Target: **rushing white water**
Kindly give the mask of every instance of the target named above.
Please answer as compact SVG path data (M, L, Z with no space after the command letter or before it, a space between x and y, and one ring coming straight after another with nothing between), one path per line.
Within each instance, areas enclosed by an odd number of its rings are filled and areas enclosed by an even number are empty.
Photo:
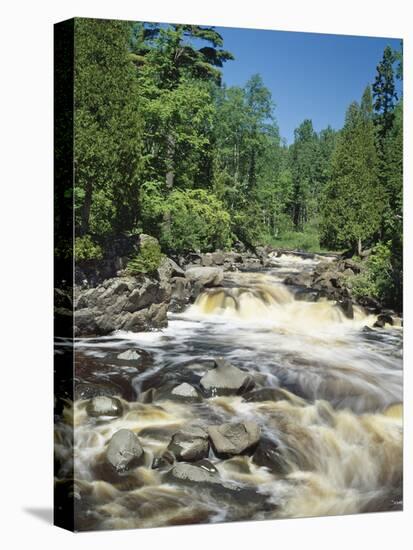
M86 400L77 400L73 406L75 425L75 472L80 494L84 496L92 528L137 527L187 523L351 513L400 508L402 467L402 367L401 351L402 333L400 327L372 328L376 318L355 307L354 319L348 319L334 302L298 302L290 290L280 282L289 272L314 269L320 259L286 255L273 258L273 267L264 273L226 273L223 288L207 290L182 314L170 314L168 327L162 331L146 333L118 333L110 337L77 341L78 360L92 381L130 386L136 394L136 399L122 399L124 414L118 419L95 420L86 414ZM210 456L224 482L238 491L235 501L229 494L171 483L159 471L151 469L152 458L162 453L174 432L188 424L207 425L238 420L253 420L261 426L263 437L277 446L282 457L282 467L277 471L256 464L250 455L223 460ZM169 377L179 382L193 375L193 365L220 356L253 375L258 387L283 388L285 398L277 401L247 402L240 396L205 398L201 403L185 404L168 401L144 403L139 399L143 391ZM110 437L120 428L128 428L137 433L145 450L145 463L121 481L112 479L105 469L104 453ZM127 365L116 357L124 349L136 349L143 357Z

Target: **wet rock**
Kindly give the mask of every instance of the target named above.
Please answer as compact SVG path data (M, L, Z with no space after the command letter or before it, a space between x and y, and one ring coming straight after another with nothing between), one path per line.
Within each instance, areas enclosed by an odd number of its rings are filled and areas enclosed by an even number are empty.
M142 439L148 438L153 439L157 441L165 443L169 442L173 434L179 429L179 425L169 425L165 426L149 426L140 430L139 434L139 438Z
M249 392L243 395L243 399L248 402L278 401L285 400L292 402L294 402L293 395L289 392L281 388L274 388L268 387L266 388L262 388L255 390Z
M141 464L143 460L144 451L136 434L130 430L126 429L121 429L113 435L109 443L106 453L106 459L118 473L125 472Z
M373 326L373 327L378 328L384 328L386 324L390 324L392 327L394 323L392 316L389 314L383 313L378 315L377 319Z
M168 446L168 450L175 456L178 461L198 461L208 456L209 452L209 446L208 435L205 431L198 427L187 427L173 435L170 443Z
M317 302L320 296L320 295L319 291L314 290L310 288L304 288L296 291L294 295L294 299L297 301L312 302Z
M118 417L122 416L123 412L122 404L119 399L113 397L105 396L96 396L91 399L88 403L86 407L87 414L91 417L101 417L105 416L114 417Z
M194 283L202 287L207 287L216 286L220 285L223 280L223 272L222 268L212 267L190 267L185 272L185 277Z
M75 399L83 400L88 399L99 396L110 396L117 393L109 388L94 384L84 383L75 383Z
M117 357L118 359L130 361L138 360L140 358L140 354L133 350L127 350L117 355Z
M289 285L305 287L309 287L311 283L311 275L310 273L306 273L302 272L304 273L300 273L289 276L284 280L284 284Z
M279 474L286 474L288 471L288 464L283 456L277 443L266 438L262 438L256 448L252 458L253 461L256 465L268 468L271 472Z
M222 395L241 394L246 392L254 387L254 381L248 374L222 359L215 359L215 368L210 370L201 378L200 383L201 386L207 395L214 396Z
M260 439L261 433L260 427L255 422L244 422L242 423L229 423L216 426L209 426L208 431L215 453L220 457L224 457L236 455L252 450L256 446Z
M184 403L194 403L202 401L202 396L194 386L186 382L183 382L178 385L169 385L161 387L157 389L151 388L140 394L140 399L142 402L149 403L156 401L162 401L169 400Z
M194 483L220 484L220 478L217 470L209 460L203 460L194 464L182 463L178 463L168 472L167 477L168 478L175 481L180 481Z
M354 319L354 313L352 301L349 299L341 299L343 300L338 300L336 304L338 308L342 311L346 318L350 319Z
M171 294L170 311L177 313L182 312L186 308L190 301L191 295L191 283L187 278L183 277L173 277L171 280Z
M152 469L157 469L161 470L164 469L169 468L173 465L175 461L175 457L173 453L168 450L167 450L159 456L154 457L152 464Z
M173 368L167 366L162 368L152 374L147 376L142 383L141 391L146 391L152 388L161 390L158 395L165 391L168 391L185 382L188 384L196 387L204 374L215 367L215 361L211 360L207 360L205 361L183 363Z
M171 398L179 401L190 402L198 402L202 401L202 397L198 391L191 385L185 382L184 382L179 385L174 387L170 392Z

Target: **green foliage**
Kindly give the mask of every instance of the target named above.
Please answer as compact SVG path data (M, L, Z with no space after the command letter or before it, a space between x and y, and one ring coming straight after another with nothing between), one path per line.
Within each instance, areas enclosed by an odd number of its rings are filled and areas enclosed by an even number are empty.
M103 257L103 252L101 246L93 241L90 235L86 235L82 237L76 237L74 247L74 253L75 261L101 260Z
M398 98L395 86L395 73L393 66L398 57L391 47L387 46L384 51L382 59L378 65L376 77L372 87L374 102L374 109L376 113L376 120L378 127L378 132L380 139L384 139L392 127L394 114L393 115L394 108ZM398 68L398 74L401 74L401 69Z
M345 123L332 158L331 171L331 178L327 186L323 205L321 225L322 232L321 239L323 244L337 248L349 247L356 251L365 242L373 239L379 228L384 205L384 199L378 176L378 161L375 138L375 132L372 115L371 89L367 87L360 106L355 101L348 109Z
M164 257L161 251L159 244L154 240L150 240L141 246L140 252L128 262L126 270L131 275L146 274L150 274L156 271L160 265Z
M394 286L392 261L391 243L387 243L379 242L372 250L371 254L366 261L361 273L351 278L352 289L354 295L357 299L368 297L372 297L378 300L384 304L393 304L394 294Z
M134 67L128 58L127 49L131 27L127 22L90 19L75 19L75 125L74 129L75 167L75 198L76 230L78 234L84 235L90 232L100 236L115 234L126 225L134 225L138 212L137 198L141 148L142 142L141 125L136 98L137 85Z
M320 245L319 232L318 225L313 221L308 223L304 226L302 231L295 230L291 219L289 219L289 225L287 221L284 229L280 230L280 234L276 237L269 238L266 242L271 245L283 249L290 249L311 252L320 252L324 250Z
M389 243L395 305L402 307L402 245L403 105L396 92L396 79L402 79L402 53L386 48L378 65L372 94L368 86L360 103L349 105L343 130L335 131L330 126L320 132L315 131L311 120L307 119L296 129L294 143L288 146L281 140L275 114L275 104L260 75L253 75L244 86L227 87L221 83L221 67L234 56L224 49L223 39L214 28L195 25L140 23L76 18L75 27L75 185L73 190L77 256L82 259L102 258L104 253L113 253L113 243L117 237L145 232L156 236L164 249L171 251L210 250L229 247L236 238L249 245L270 243L280 247L316 251L322 246L336 249L370 247L379 241ZM142 252L130 262L129 272L149 272L158 266L160 250Z
M163 223L160 239L163 245L167 250L182 251L188 251L193 250L208 251L216 249L225 249L230 247L232 242L231 221L229 214L225 211L222 203L212 194L200 189L182 191L177 189L170 194L161 209L169 215L170 223Z
M167 197L161 192L162 184L150 183L143 186L141 198L143 219L146 227L153 229L152 234L156 235L165 249L176 251L183 251L198 250L205 251L230 247L232 242L231 219L223 204L214 194L201 189L184 190L176 189Z

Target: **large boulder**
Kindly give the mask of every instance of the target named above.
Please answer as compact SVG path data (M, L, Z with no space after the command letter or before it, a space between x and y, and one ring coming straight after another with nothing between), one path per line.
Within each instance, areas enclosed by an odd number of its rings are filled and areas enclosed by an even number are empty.
M255 422L243 422L241 423L228 423L216 426L209 426L208 431L215 453L220 457L226 457L241 454L252 450L259 442L261 434L261 429Z
M192 286L190 280L183 276L175 276L171 278L171 294L170 311L177 313L181 312L190 304Z
M143 461L144 451L136 434L130 430L126 429L121 429L112 436L106 452L106 458L109 464L115 469L117 473L121 473L126 472L140 465Z
M187 382L183 382L177 385L173 385L169 384L158 388L150 388L142 393L143 401L147 402L162 401L169 400L184 403L194 403L202 401L202 396L195 387Z
M202 255L201 258L201 262L202 266L210 267L211 266L222 266L224 263L226 254L220 251L215 251L217 252L207 253Z
M222 268L214 267L189 267L185 272L185 277L193 283L201 287L210 287L217 286L221 284L223 280L223 272Z
M96 396L89 400L86 407L87 414L91 417L118 417L122 416L123 412L122 404L119 399L112 397L102 395L100 396Z
M347 319L354 319L354 313L352 301L349 299L341 299L336 302L336 306L340 309Z
M202 397L198 391L191 385L185 382L184 382L171 389L170 394L172 400L175 400L187 402L198 402L202 400Z
M382 313L380 314L379 314L376 321L373 326L373 327L378 328L384 328L386 324L392 326L394 325L394 321L392 316L391 315L391 314L386 313Z
M197 461L208 457L209 451L209 447L208 434L202 429L198 427L187 427L174 434L168 446L168 450L175 456L177 461Z
M215 367L207 372L200 380L200 384L205 393L209 396L213 396L237 394L241 394L253 388L254 384L252 377L223 359L215 359Z
M304 287L309 287L311 284L311 273L302 272L301 273L295 274L289 276L284 280L284 284L289 285Z
M170 285L168 281L155 276L151 277L142 275L138 277L125 276L108 279L96 287L88 289L77 289L77 299L75 305L74 323L76 336L105 335L117 330L143 331L155 328L161 328L167 325L167 313L170 296Z
M203 460L194 464L182 463L178 463L168 472L167 476L170 480L191 483L195 483L220 484L220 478L217 470L212 463L207 460Z

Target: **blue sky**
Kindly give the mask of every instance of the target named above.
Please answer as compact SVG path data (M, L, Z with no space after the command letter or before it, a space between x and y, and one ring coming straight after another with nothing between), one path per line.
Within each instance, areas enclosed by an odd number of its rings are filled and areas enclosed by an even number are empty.
M359 101L366 85L373 82L377 65L387 44L398 50L400 46L400 39L362 37L275 31L215 27L224 39L224 48L233 53L236 59L225 63L223 70L223 80L228 85L244 85L252 74L260 72L266 86L270 89L276 106L275 113L280 129L281 136L290 144L293 140L294 129L306 118L312 119L314 127L318 132L329 124L336 129L342 127L346 109L353 99Z

